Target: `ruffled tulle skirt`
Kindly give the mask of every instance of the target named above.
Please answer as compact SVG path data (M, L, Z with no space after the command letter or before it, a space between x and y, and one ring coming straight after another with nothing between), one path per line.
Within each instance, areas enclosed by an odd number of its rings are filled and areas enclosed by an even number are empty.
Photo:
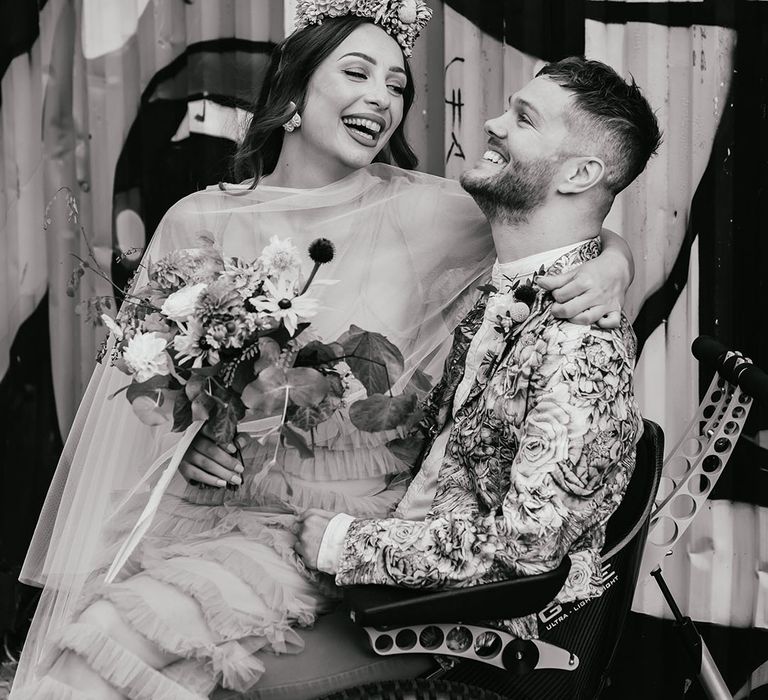
M103 584L103 569L95 573L82 600L80 611L101 600L110 602L129 626L174 660L159 671L108 636L102 629L78 620L69 625L52 641L46 665L48 670L63 650L74 653L125 696L134 700L184 700L204 698L218 685L243 692L257 683L265 669L262 651L297 655L304 647L299 631L332 607L338 598L331 577L308 569L295 551L297 514L310 506L362 517L382 517L389 514L405 493L406 482L395 477L403 468L380 441L358 434L337 436L336 441L315 449L315 460L302 460L291 451L285 456L283 469L257 479L258 466L266 456L258 446L248 457L244 483L238 490L187 488L183 496L165 495L150 534L145 537L114 584ZM85 697L46 675L43 667L32 684L13 690L12 700L70 700ZM119 531L136 519L137 511L127 511L111 524Z

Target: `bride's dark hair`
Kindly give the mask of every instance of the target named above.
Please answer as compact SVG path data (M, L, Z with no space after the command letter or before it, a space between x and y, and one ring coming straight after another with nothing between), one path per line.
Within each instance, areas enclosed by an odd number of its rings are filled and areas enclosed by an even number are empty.
M319 25L311 25L288 36L273 51L260 93L253 109L254 114L243 141L235 154L234 173L238 180L253 176L255 185L262 176L270 174L275 168L282 146L284 131L282 126L292 115L290 102L294 101L301 113L305 104L309 80L323 60L339 46L355 29L370 21L353 15L328 19ZM417 159L405 137L404 123L415 96L411 71L406 59L407 82L403 95L403 117L387 144L374 158L374 162L389 163L412 170L417 164Z

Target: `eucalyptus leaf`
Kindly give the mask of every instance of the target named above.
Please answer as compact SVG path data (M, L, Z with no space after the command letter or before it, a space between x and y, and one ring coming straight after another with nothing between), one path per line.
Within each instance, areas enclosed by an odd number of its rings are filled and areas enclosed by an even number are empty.
M281 430L281 434L287 444L297 450L303 459L310 459L314 457L314 453L307 443L303 436L289 426L284 424Z
M282 412L287 390L289 403L299 406L316 406L329 394L331 386L325 376L316 370L309 368L287 368L271 366L261 371L257 379L246 386L242 395L243 403L258 417L264 417Z
M414 373L403 391L404 394L415 394L420 401L427 396L433 387L433 382L432 378L421 370L417 369Z
M163 424L168 421L168 415L166 410L148 395L142 395L136 397L132 403L132 408L136 416L146 425L155 426Z
M191 404L192 418L197 421L204 421L208 419L216 403L216 399L205 392L201 391L192 399Z
M184 392L179 392L173 407L173 425L172 430L175 432L181 432L191 425L193 419L192 415L191 402Z
M334 396L339 398L343 398L344 394L344 386L340 376L336 373L330 372L325 376L329 383L330 389L330 394Z
M392 397L381 394L377 394L356 402L350 406L349 413L351 421L358 429L368 432L375 432L394 429L407 423L416 409L417 399L415 395L403 395Z
M302 430L308 431L330 418L338 409L341 404L341 400L336 396L330 394L316 406L311 406L303 407L293 406L289 411L288 416L288 420Z
M218 374L220 367L220 363L210 367L204 367L194 368L190 370L192 376L199 375L206 377L212 377Z
M410 467L415 467L424 448L425 442L424 438L416 437L408 437L404 438L399 438L389 441L386 445L389 450L399 459Z
M404 366L404 359L399 349L384 336L378 333L366 331L352 324L349 330L338 339L345 352L345 360L355 376L365 387L369 395L388 392L403 372Z
M246 408L238 395L231 393L227 400L220 400L216 402L212 409L209 419L209 425L215 440L220 445L232 442L237 432L237 425L244 416L246 412Z
M128 387L126 391L126 396L129 402L133 403L135 399L141 396L147 396L154 399L157 395L157 390L169 387L171 379L170 375L156 375L144 382L132 382Z
M203 392L210 382L208 378L201 375L194 374L189 379L185 385L184 389L187 396L190 400L194 400L201 392Z
M296 367L316 367L333 363L339 360L345 353L344 347L339 343L326 344L319 341L311 341L299 350L294 365Z
M253 363L253 376L257 377L261 371L270 366L277 364L280 358L281 349L279 344L271 338L267 337L261 337L258 342L260 354L259 358Z

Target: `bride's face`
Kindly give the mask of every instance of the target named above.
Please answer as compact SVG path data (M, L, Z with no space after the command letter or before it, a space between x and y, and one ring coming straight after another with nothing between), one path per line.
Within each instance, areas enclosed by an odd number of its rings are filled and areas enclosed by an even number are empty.
M366 24L357 28L320 64L309 81L301 128L292 133L291 137L303 139L307 157L332 160L334 165L354 169L369 165L378 153L387 143L402 120L404 107L403 92L407 82L402 51L396 41L384 31L372 24Z

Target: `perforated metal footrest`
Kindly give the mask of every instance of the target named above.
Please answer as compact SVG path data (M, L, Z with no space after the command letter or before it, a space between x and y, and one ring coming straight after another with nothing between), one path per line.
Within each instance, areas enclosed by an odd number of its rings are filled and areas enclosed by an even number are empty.
M649 531L640 571L641 579L659 565L684 534L707 499L724 470L746 421L752 402L751 397L719 375L715 375L697 412L680 441L665 461L656 500L656 506L651 515ZM649 585L650 578L641 583Z
M486 663L516 674L521 674L540 669L554 669L573 671L578 667L579 661L577 656L559 647L537 640L523 640L503 631L480 626L456 624L426 624L387 629L365 627L372 646L376 653L383 656L408 653L430 654L463 658Z

